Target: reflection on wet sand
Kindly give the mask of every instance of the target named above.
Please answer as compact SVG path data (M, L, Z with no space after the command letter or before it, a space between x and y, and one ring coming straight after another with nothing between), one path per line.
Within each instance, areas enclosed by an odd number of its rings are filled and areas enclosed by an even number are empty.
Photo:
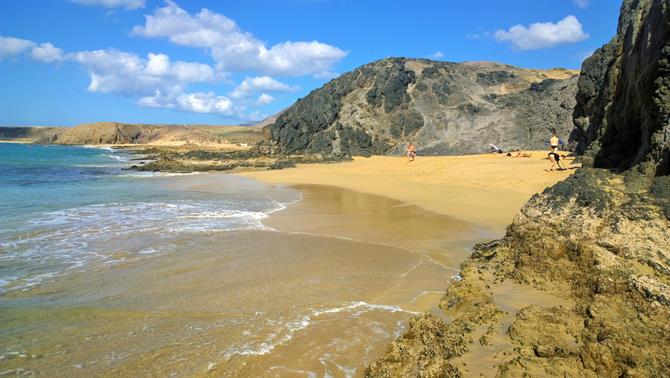
M305 199L263 222L276 231L234 231L185 236L175 241L176 249L171 253L72 275L35 290L2 297L0 319L3 323L1 371L23 369L53 376L206 375L220 376L361 375L365 364L377 357L389 342L400 333L411 314L433 308L467 253L472 240L489 237L473 226L388 199L329 187L308 186L299 188ZM199 190L207 190L206 182Z

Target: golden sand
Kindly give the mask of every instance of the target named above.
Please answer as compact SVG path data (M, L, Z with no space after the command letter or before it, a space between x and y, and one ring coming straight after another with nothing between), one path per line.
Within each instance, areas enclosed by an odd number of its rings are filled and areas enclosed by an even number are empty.
M568 177L575 170L545 172L549 165L545 151L537 151L529 158L513 158L495 154L461 156L419 157L411 163L404 157L375 156L369 158L355 157L353 161L334 164L312 164L276 171L262 171L241 174L268 183L328 185L394 199L424 208L433 212L478 225L500 234L525 202L534 194ZM567 158L568 167L572 159Z

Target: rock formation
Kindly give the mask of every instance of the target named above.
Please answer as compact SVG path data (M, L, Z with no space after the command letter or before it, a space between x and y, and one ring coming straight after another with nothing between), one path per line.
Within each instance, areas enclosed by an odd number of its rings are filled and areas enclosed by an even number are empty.
M508 149L542 149L553 127L566 138L574 128L571 117L575 103L577 72L563 69L533 70L487 62L450 63L419 59L389 58L362 66L335 79L301 99L282 113L273 124L267 126L267 133L279 153L292 154L308 153L335 156L365 155L403 152L408 141L414 141L422 154L465 154L485 152L490 142Z
M670 60L670 4L665 0L624 0L616 37L583 63L574 115L576 128L572 135L585 166L568 179L532 197L516 217L502 240L476 246L473 255L462 267L462 280L449 288L441 304L444 316L425 315L413 320L408 331L389 346L387 352L365 370L367 376L458 376L480 373L489 376L584 376L589 377L670 376L670 267ZM509 297L521 292L519 303L510 305ZM552 300L534 298L550 295Z

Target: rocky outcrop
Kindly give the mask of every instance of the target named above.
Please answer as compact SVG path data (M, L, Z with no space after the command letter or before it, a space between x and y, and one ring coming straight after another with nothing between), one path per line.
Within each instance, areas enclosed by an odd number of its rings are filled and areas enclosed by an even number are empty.
M542 149L552 127L567 138L573 127L571 117L575 103L577 72L562 69L546 70L531 70L490 62L449 63L421 59L389 58L362 66L335 79L301 99L281 114L274 123L266 127L266 133L275 146L276 152L287 154L316 154L339 157L354 155L368 155L402 152L409 141L414 142L422 154L463 154L484 152L491 142L506 149Z
M664 175L670 174L670 71L670 39L668 2L660 0L640 0L639 2L625 1L621 10L621 16L616 35L611 42L597 50L583 64L574 116L576 127L571 138L578 143L577 151L585 154L584 162L590 166L625 170L637 165L646 173Z
M462 267L462 280L449 288L441 306L446 318L453 319L438 331L443 340L473 339L487 329L494 330L478 343L468 343L455 354L448 355L430 342L430 338L420 334L435 331L417 326L424 322L414 319L407 334L398 338L381 358L369 366L365 374L369 376L395 376L408 372L415 376L458 376L472 372L469 361L475 360L491 376L581 376L585 377L670 376L670 254L670 179L668 165L670 134L670 113L668 55L670 43L670 5L665 0L624 0L617 35L583 64L574 116L576 128L572 136L583 156L584 167L564 181L532 197L509 226L504 239L476 246L473 255ZM515 286L514 292L527 288L549 295L568 306L533 301L532 296L524 296L519 308L501 306L506 296L496 295L511 281ZM504 312L499 318L477 316L486 305ZM450 327L462 319L471 319L468 328ZM402 364L394 363L397 349L403 351ZM445 366L442 370L424 370L422 366ZM435 316L423 315L428 321Z

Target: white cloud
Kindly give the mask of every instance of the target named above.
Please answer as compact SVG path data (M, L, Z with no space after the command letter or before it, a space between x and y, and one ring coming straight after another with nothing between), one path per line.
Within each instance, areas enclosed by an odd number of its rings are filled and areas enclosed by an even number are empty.
M257 71L268 74L295 76L309 75L320 76L330 72L333 65L346 56L346 52L334 46L316 41L306 42L296 42L288 41L279 43L269 48L250 33L240 29L236 22L223 15L204 9L194 15L188 13L171 0L167 0L165 6L156 10L154 14L145 16L146 20L144 26L135 26L132 34L149 38L164 37L176 44L193 47L206 48L217 62L217 68L226 71Z
M189 112L217 114L245 119L253 119L259 112L246 114L244 106L237 105L227 97L218 95L211 91L203 92L187 92L188 84L199 83L215 83L224 77L212 67L203 63L178 61L172 62L166 54L150 53L144 58L136 54L113 49L72 52L68 53L48 42L39 44L29 40L10 37L0 37L0 58L19 55L30 50L29 57L35 60L48 63L65 61L77 63L88 71L90 80L87 90L91 92L108 93L139 98L136 104L147 107L166 108ZM257 92L294 90L295 89L268 76L245 79L237 88L245 97ZM264 92L255 103L259 105L266 105L275 99Z
M29 40L21 39L12 37L8 37L0 36L0 60L13 57L21 54L25 51L34 46L35 46L35 43Z
M122 7L128 10L131 10L145 7L146 0L70 0L71 2L76 3L83 5L90 6L102 6L107 8L111 8Z
M142 59L138 55L116 50L109 49L107 50L81 51L68 55L70 59L79 63L89 70L91 81L87 90L93 92L114 93L128 95L144 95L168 88L185 86L190 83L209 82L214 82L217 78L213 68L205 64L193 62L179 62L171 63L168 55L149 53L146 59Z
M436 52L430 55L429 56L430 59L439 59L444 57L444 53L443 53L440 51L436 51Z
M589 0L573 0L573 2L578 8L582 9L586 8L589 4Z
M215 114L230 116L234 115L243 118L242 109L235 106L231 100L224 96L219 96L212 92L181 93L178 91L166 94L160 91L157 91L151 96L142 97L138 102L139 105L149 107L166 108L189 112Z
M522 25L517 25L513 26L506 31L501 29L496 31L495 38L499 41L506 42L510 42L513 48L523 50L539 49L550 47L562 43L575 43L586 39L590 36L582 30L582 26L576 17L569 15L562 20L556 23L547 22L545 23L534 23L526 27Z
M264 93L262 93L258 98L256 101L256 103L257 105L262 106L272 103L275 99L271 95Z
M274 92L285 91L293 91L297 89L272 78L268 76L259 76L261 77L245 78L229 95L234 98L242 98L247 97L254 93L274 91Z
M233 103L227 98L223 96L218 96L211 92L202 93L202 92L195 93L183 94L177 97L177 104L179 104L179 108L184 110L201 113L215 113L227 115L233 115Z
M31 55L33 59L40 61L49 63L62 61L65 59L65 55L62 49L56 47L52 44L47 42L48 43L43 43L38 46L33 47L31 51Z

